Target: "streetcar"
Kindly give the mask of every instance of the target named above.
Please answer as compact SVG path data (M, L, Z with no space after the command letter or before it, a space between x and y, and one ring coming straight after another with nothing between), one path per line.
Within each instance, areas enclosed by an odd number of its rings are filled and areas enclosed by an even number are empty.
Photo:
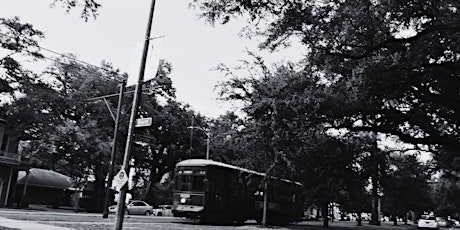
M247 220L255 220L260 224L262 220L264 203L264 179L266 175L262 173L215 161L200 159L188 159L180 162L176 164L174 176L173 205L172 212L175 217L185 217L197 220L203 223L234 224L242 224ZM267 219L271 225L285 225L293 221L299 220L303 214L303 207L304 201L301 194L302 190L302 186L300 183L273 177L269 177L267 185L268 191Z

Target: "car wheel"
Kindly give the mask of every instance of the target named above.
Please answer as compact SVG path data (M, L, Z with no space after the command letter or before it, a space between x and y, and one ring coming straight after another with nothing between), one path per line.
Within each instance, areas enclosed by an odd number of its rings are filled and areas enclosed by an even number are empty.
M162 212L158 212L157 215L158 216L162 216Z
M262 217L256 217L256 219L255 219L257 223L257 224L261 225L262 223Z
M150 211L146 211L145 214L145 216L150 216L151 214L151 212Z

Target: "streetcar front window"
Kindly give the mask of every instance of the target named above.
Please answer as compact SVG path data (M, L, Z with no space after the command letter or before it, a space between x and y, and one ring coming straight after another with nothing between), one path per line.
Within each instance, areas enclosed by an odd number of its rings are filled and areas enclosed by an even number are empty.
M176 184L176 188L177 190L186 191L204 191L205 187L205 179L206 181L205 171L197 171L185 170L181 170L177 173L175 182Z
M192 175L182 175L178 176L178 186L179 190L186 191L190 191L192 186Z

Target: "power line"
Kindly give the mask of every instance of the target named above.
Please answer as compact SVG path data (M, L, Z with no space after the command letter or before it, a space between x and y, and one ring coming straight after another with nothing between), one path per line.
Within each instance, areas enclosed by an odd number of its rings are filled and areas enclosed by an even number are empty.
M115 74L119 76L123 76L117 72L89 63L85 61L80 60L70 55L67 55L44 47L39 45L36 45L36 47L55 54L75 61L86 65L95 68L105 71L109 73ZM45 56L47 55L40 54L42 55L44 59L48 59L48 60L65 64L66 63L60 62L58 58L52 58ZM107 95L95 98L95 99L99 99L107 97L117 96L119 94L115 94L111 95ZM0 35L14 39L15 37L0 32ZM151 39L155 39L160 38L165 36L157 36L159 37L149 38ZM28 52L26 53L31 53L23 48L22 50ZM145 91L149 89L144 89L141 91ZM125 93L130 93L133 91L129 91ZM83 70L88 71L87 69L83 69Z
M107 72L109 72L113 73L118 74L117 72L92 64L85 61L83 61L69 55L63 54L60 53L44 47L40 46L37 46L40 48L46 51L62 56L84 64L96 68L103 70ZM58 60L56 59L55 59L56 61Z
M87 62L85 61L80 60L72 56L61 53L44 47L39 45L36 45L38 48L49 52L75 61L104 71L115 74L120 75L120 74L112 70L107 69ZM58 60L58 58L49 58L42 54L44 58L53 61L63 63ZM0 35L10 38L15 39L15 37L8 35L4 33L0 32ZM26 51L27 53L31 53L23 48L22 51Z

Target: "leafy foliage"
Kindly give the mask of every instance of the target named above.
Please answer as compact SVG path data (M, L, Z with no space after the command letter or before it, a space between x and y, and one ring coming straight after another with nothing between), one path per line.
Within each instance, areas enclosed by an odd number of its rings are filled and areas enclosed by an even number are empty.
M289 44L290 39L296 38L310 51L301 65L305 68L302 81L322 82L323 84L310 84L317 89L312 91L308 86L291 79L287 75L271 76L259 81L250 80L246 81L238 80L227 85L240 90L231 99L257 98L253 92L258 92L257 85L283 78L288 82L296 82L291 85L280 81L271 87L265 86L268 91L273 91L274 96L260 97L266 103L249 103L256 113L248 113L261 121L267 121L282 108L288 113L276 121L294 120L293 116L298 117L301 122L294 126L281 128L285 134L301 124L305 127L318 127L311 123L302 122L316 117L322 124L337 128L344 128L350 131L365 131L397 136L404 142L413 144L417 147L424 145L432 151L439 169L456 180L460 169L458 164L460 143L458 114L460 76L456 67L459 63L459 48L457 44L460 37L459 16L459 2L450 0L432 1L423 0L341 1L336 0L322 1L244 1L240 0L224 1L208 1L194 0L191 5L201 10L201 16L211 23L226 23L234 17L244 17L248 20L247 29L251 35L259 35L265 39L261 44L262 48L275 49ZM302 103L294 113L290 108L269 106L272 102L266 98L274 98L278 95L286 101ZM311 145L311 143L290 139L295 143ZM271 133L276 136L277 129L272 129ZM291 93L288 97L280 89ZM296 100L291 100L291 95L297 95ZM307 117L302 109L309 112ZM305 94L300 94L301 90L305 90ZM310 78L317 75L318 79Z
M86 21L88 21L90 17L96 18L98 14L97 12L101 5L98 1L92 0L53 0L53 1L51 5L52 6L60 5L67 9L65 10L68 12L74 8L79 7L77 8L81 8L81 17Z
M104 103L90 103L89 99L98 95L116 91L116 82L123 77L114 71L108 72L92 67L84 66L67 57L63 57L57 60L48 70L42 79L38 79L27 88L23 88L23 95L11 104L4 107L7 121L10 130L16 130L16 136L27 143L23 148L23 155L30 158L33 167L48 168L70 176L79 181L85 181L89 175L94 176L96 185L94 197L97 205L101 205L101 192L104 185L104 178L108 168L108 161L110 154L111 136L113 132L113 122ZM109 64L103 64L106 69L111 68Z
M12 133L23 141L22 146L23 155L29 158L33 167L49 168L71 176L77 181L84 181L91 177L95 178L95 188L92 202L100 208L105 176L108 171L110 151L113 144L120 150L124 148L124 140L120 138L116 143L111 143L114 123L110 115L117 102L116 97L106 97L103 101L101 95L110 95L118 91L118 83L127 77L121 74L110 63L102 62L101 68L80 64L74 55L69 54L57 59L39 76L22 69L21 64L16 57L27 56L34 58L42 58L37 40L44 35L29 24L22 24L18 18L8 19L0 18L0 42L2 50L7 50L5 56L0 58L0 67L2 76L0 80L0 93L11 95L13 99L10 104L3 105L1 109ZM149 83L142 100L139 117L153 116L154 126L136 130L136 143L141 144L133 148L138 177L145 179L143 196L148 197L164 175L170 172L178 160L188 158L198 151L190 151L189 132L190 118L195 116L201 121L203 117L197 116L188 107L176 101L171 79L167 76L173 71L171 64L161 60L158 76ZM81 7L81 17L87 20L91 17L96 17L100 4L92 0L54 0L52 6L62 5L68 11ZM133 99L128 92L123 102L122 117L125 118L129 107L128 101ZM121 137L126 133L127 121L122 119L120 126ZM122 151L116 152L115 163L121 163ZM20 96L14 98L20 92Z
M343 200L342 194L353 189L360 190L364 187L354 188L347 186L347 182L357 175L352 169L354 151L346 141L330 133L330 127L327 118L323 116L323 109L328 106L324 102L328 99L329 88L321 82L319 78L310 71L295 71L291 66L275 66L272 70L262 62L256 55L254 63L246 63L253 73L262 73L258 78L233 78L223 85L223 95L228 99L238 99L243 101L244 106L243 111L247 114L247 118L240 133L247 134L244 159L240 160L242 166L265 172L269 170L270 174L303 182L308 203L326 207L331 202ZM235 76L234 72L227 74Z
M406 213L413 211L418 214L420 214L434 206L430 196L430 186L428 182L431 176L426 165L424 165L413 155L405 155L393 154L391 161L391 165L389 175L383 180L384 194L384 203L387 208L387 212L394 217L399 216L405 217Z
M354 129L378 131L398 135L405 142L435 145L439 149L456 149L458 144L458 118L452 115L459 109L457 98L459 81L458 72L455 67L458 62L458 48L455 44L459 36L458 19L458 2L448 0L435 2L420 0L394 1L325 1L321 3L311 3L304 1L220 1L204 2L197 0L192 4L201 9L203 17L212 22L226 22L233 16L248 14L251 22L267 21L267 27L257 27L267 32L262 34L266 39L263 44L267 47L276 47L291 36L299 37L303 44L311 49L306 67L322 72L334 91L352 93L345 97L334 97L335 104L329 115L338 119L344 115L343 124L350 129L355 121L361 120L364 124ZM452 151L452 155L458 154Z
M18 17L8 19L6 18L0 18L0 46L2 50L0 58L0 93L1 95L13 97L17 91L20 91L31 82L34 76L23 69L19 60L23 58L39 59L44 57L39 52L38 40L44 37L41 31L37 30L30 24L21 22Z
M442 177L439 182L433 185L433 192L432 197L438 204L435 211L440 215L447 216L451 216L456 219L460 218L460 212L459 208L460 200L458 196L458 192L460 189L460 182L458 178L448 178Z
M210 158L217 161L235 165L243 166L246 162L247 156L251 154L250 146L251 140L251 132L247 128L248 124L242 119L232 112L229 112L211 121L211 127Z

